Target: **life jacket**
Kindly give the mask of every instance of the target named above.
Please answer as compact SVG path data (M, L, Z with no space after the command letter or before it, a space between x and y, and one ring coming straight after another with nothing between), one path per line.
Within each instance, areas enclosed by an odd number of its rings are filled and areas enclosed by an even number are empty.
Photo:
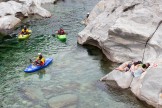
M22 33L29 33L29 29L24 30L26 29L22 29Z
M42 59L41 59L39 64L42 66L45 64L45 58L43 56ZM38 63L39 59L39 55L36 60Z

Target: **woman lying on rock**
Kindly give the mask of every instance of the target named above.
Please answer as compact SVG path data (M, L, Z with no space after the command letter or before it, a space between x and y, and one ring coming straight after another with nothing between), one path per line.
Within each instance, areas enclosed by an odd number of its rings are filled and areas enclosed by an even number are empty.
M126 62L121 65L117 68L115 69L117 70L126 72L129 71L133 71L137 69L140 63L141 64L143 63L140 61L135 62L129 61L127 62Z
M142 62L140 61L136 61L138 62L134 62L129 69L130 72L133 72L138 69L138 67L142 66Z
M144 64L143 65L138 67L133 73L132 71L132 75L135 77L137 77L141 76L142 73L146 71L146 69L151 65L148 63Z

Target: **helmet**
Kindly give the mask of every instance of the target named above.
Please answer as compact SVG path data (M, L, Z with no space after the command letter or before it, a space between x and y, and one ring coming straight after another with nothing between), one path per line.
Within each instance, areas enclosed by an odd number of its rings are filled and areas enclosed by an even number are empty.
M27 28L24 24L24 28L26 31Z

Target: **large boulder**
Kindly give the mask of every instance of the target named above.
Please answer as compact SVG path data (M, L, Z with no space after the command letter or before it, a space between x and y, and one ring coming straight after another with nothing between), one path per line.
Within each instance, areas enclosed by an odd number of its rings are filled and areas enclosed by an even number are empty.
M10 29L12 28L19 23L21 18L19 19L17 18L27 16L30 14L37 14L43 17L51 17L51 13L45 9L41 7L41 4L44 3L50 3L56 0L46 0L46 2L42 0L19 0L19 2L13 1L4 2L0 2L0 27L1 31L3 29Z
M153 65L144 72L141 76L137 77L133 77L130 72L122 72L115 70L114 70L105 76L101 78L101 81L105 81L108 84L112 86L112 82L114 82L113 85L113 87L115 83L116 84L120 87L123 88L128 88L130 87L132 92L140 99L147 102L149 104L157 108L162 108L162 76L161 72L162 68L162 62L156 62L158 63L153 63Z
M100 48L107 57L109 59L115 62L124 62L130 60L138 60L151 61L159 57L159 52L162 52L161 48L159 51L159 46L154 44L159 42L158 38L160 32L160 28L162 13L161 5L162 5L161 1L159 0L156 1L152 0L147 1L141 0L136 1L132 0L101 0L95 7L90 14L87 25L84 30L79 33L78 39L78 43L81 44L89 44L94 45ZM151 51L154 55L150 57L150 53ZM143 59L145 58L150 58L148 59ZM159 31L159 33L155 33Z
M133 91L133 93L139 92L137 96L142 100L146 101L147 103L152 105L156 107L157 108L162 108L162 97L160 97L160 95L162 92L162 76L161 72L162 68L162 63L158 63L158 66L154 67L156 66L154 66L148 70L147 71L147 72L143 79L139 79L141 80L141 84L140 83L136 83L135 85L131 87L131 91L133 87L134 89L134 86L139 85L141 85L136 88L138 88L138 91Z
M156 57L156 61L162 61L162 54L161 56L162 52L162 40L160 39L162 35L162 30L161 32L162 28L161 22L160 24L153 36L148 42L148 45L146 46L144 60L147 61L151 61L155 59Z
M21 20L11 15L7 16L5 16L1 18L0 19L0 29L11 29L12 28L16 25L21 22Z
M113 86L114 86L115 83L112 82L116 82L117 86L121 87L122 88L129 88L130 85L133 79L133 77L131 73L132 72L121 72L117 70L114 70L108 74L100 79L102 81L106 81L107 84Z
M26 9L29 14L37 14L43 17L51 17L51 13L45 9L41 7L42 1L44 4L43 0L21 0L25 3L23 5ZM46 1L49 2L51 1Z
M118 70L117 69L117 68L105 76L100 79L100 81L106 81L107 84L112 86L116 86L117 87L118 86L122 88L129 88L133 79L133 77L131 73L132 72L127 71L129 72L122 71L124 72L122 72ZM124 63L119 66L118 69L124 69L127 65L128 64L132 61L128 61Z
M2 17L8 15L14 15L18 12L22 12L24 15L27 11L25 13L25 10L23 10L23 5L20 3L13 1L9 1L7 2L1 2L0 5L0 16Z

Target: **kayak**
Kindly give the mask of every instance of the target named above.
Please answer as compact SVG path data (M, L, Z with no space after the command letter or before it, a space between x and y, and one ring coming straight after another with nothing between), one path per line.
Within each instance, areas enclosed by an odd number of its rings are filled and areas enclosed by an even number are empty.
M57 37L60 41L65 42L66 40L66 34L62 35L57 35Z
M30 64L24 71L24 72L29 73L31 73L42 69L46 67L51 63L52 63L53 58L52 60L52 58L48 58L45 60L45 64L42 66L37 66Z
M29 30L29 34L24 34L26 35L20 34L18 37L18 39L21 40L25 40L29 38L31 34L31 32L33 31Z

